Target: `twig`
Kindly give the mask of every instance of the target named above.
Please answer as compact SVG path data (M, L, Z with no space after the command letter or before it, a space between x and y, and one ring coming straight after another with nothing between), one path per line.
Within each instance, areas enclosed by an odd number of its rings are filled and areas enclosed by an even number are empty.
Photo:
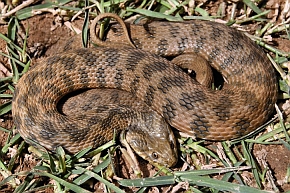
M24 2L10 11L6 13L1 15L1 19L3 19L10 16L20 10L27 6L28 6L33 3L37 2L39 0L28 0Z

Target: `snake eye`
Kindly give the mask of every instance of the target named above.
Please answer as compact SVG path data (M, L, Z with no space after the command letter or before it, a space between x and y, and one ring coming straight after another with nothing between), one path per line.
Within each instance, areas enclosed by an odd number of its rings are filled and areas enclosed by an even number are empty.
M158 159L158 155L155 151L154 153L153 151L152 156L154 159Z

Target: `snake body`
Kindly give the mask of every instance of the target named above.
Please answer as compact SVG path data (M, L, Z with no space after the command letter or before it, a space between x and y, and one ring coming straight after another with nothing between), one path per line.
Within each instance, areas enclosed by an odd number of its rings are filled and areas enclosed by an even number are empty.
M151 22L141 25L127 25L131 39L138 49L124 48L118 45L126 44L123 31L119 24L114 24L110 26L106 41L116 45L116 48L100 47L92 49L82 49L61 53L46 59L32 68L19 81L14 94L12 109L15 124L21 135L26 139L35 141L47 148L52 150L61 145L69 152L75 152L87 146L97 146L111 139L114 129L118 131L138 126L153 127L162 127L162 121L152 121L160 115L173 127L192 136L209 140L227 140L243 136L257 128L267 120L273 111L277 96L277 86L275 73L264 52L243 34L222 24L204 21L193 21L189 22ZM125 106L116 107L114 104L97 107L85 114L63 115L56 108L58 102L64 95L75 90L91 88L104 88L124 90L145 103L153 112L136 113ZM174 57L192 53L199 55L208 60L211 66L221 73L225 80L225 84L222 90L212 90L203 86L191 78L179 68L160 56ZM173 153L159 147L172 147L173 142L168 142L165 146L154 144L155 150L165 155L161 160ZM153 132L144 138L150 138L151 142L167 143L159 139L160 135ZM170 132L164 136L162 140L171 136ZM171 165L173 161L165 161L167 165Z

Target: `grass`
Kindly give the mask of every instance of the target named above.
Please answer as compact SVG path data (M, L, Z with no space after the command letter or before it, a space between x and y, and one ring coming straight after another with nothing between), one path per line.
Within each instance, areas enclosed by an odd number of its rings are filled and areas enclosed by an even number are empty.
M92 192L90 184L103 183L107 192L124 192L124 187L140 187L137 192L147 191L149 187L171 186L172 190L182 190L183 185L187 184L185 192L216 192L220 191L237 192L264 192L265 187L269 186L271 191L280 192L270 167L253 154L253 148L254 144L271 145L282 145L290 151L289 140L289 125L283 118L277 108L277 122L272 121L261 127L263 134L253 134L241 140L208 144L204 141L195 141L190 138L178 137L180 158L183 163L183 167L177 169L186 171L171 171L170 169L160 167L155 177L134 179L117 179L114 173L113 154L119 148L113 141L93 151L86 149L74 155L66 155L61 147L53 154L30 147L22 140L19 134L13 135L13 128L0 128L1 132L6 132L8 136L6 143L1 149L0 164L0 173L3 179L0 183L0 187L10 187L9 191L20 192L28 192L52 190L56 192L66 192L70 190L76 192ZM16 6L17 11L1 15L0 19L8 24L7 35L0 34L0 38L7 43L7 52L0 52L9 62L13 75L0 78L0 99L4 102L0 107L0 116L4 116L10 113L12 94L14 87L18 80L28 69L31 62L30 58L26 53L26 38L21 42L16 44L17 34L20 29L19 21L33 17L38 12L49 12L57 15L61 13L71 18L78 14L85 17L83 30L86 31L88 26L88 16L96 15L95 9L101 12L114 12L125 18L138 14L145 16L173 21L181 21L185 19L201 19L214 21L225 18L223 11L227 5L220 3L215 16L202 5L198 6L191 6L189 1L153 1L144 0L137 5L132 1L90 1L90 5L83 1L72 4L66 4L74 2L69 0L52 2L47 1L42 4L32 5L33 1L27 1L25 5ZM289 58L289 53L267 44L264 38L285 33L285 38L289 39L289 23L286 16L278 24L264 17L269 11L250 1L244 0L242 4L244 14L239 13L237 18L234 14L239 11L233 6L228 20L224 22L228 25L239 25L247 23L259 24L263 26L256 31L255 35L248 35L257 43L270 51L275 58L270 58L280 75L280 99L289 99L289 79L285 65ZM37 165L30 170L16 171L20 160L26 160L27 150L32 151L37 158ZM285 184L290 182L290 164L285 172ZM251 181L246 181L246 174L251 175ZM112 178L122 187L118 187L112 182ZM140 171L135 169L136 176L140 176ZM264 132L266 126L270 131ZM159 173L166 173L165 177ZM279 14L283 16L284 10Z

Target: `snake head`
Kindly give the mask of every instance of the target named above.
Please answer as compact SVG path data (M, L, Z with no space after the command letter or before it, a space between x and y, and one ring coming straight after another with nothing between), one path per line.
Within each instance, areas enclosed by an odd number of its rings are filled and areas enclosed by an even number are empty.
M153 165L156 164L165 165L163 166L171 167L175 165L177 161L177 154L176 141L173 133L170 127L166 122L161 116L154 112L148 113L142 113L142 119L130 125L125 135L126 140L134 151L141 157L146 160Z

